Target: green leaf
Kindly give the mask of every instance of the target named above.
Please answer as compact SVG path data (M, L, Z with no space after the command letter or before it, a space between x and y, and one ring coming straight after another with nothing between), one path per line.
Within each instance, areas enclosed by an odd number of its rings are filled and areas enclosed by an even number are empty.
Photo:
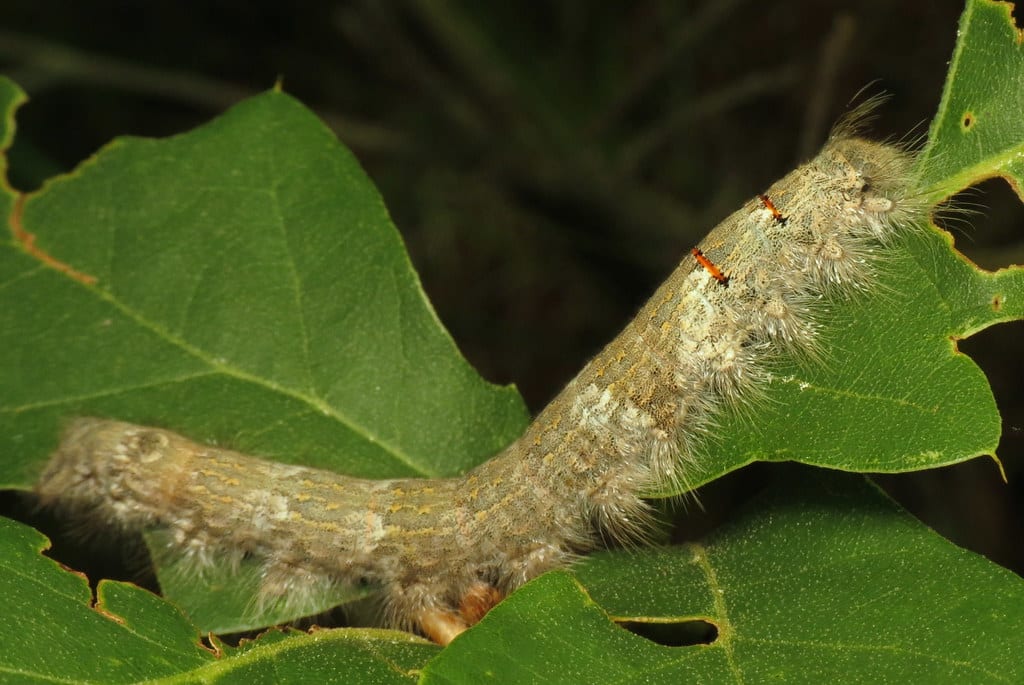
M668 548L597 554L583 561L572 576L565 572L550 573L525 586L432 660L424 670L423 683L536 682L554 683L611 682L677 683L682 682L812 683L833 682L1019 682L1024 676L1024 580L950 543L912 518L865 480L855 476L806 471L768 489L740 515L701 542ZM613 622L685 636L693 621L714 626L718 633L709 644L665 646L623 629Z
M270 673L278 683L325 682L407 683L415 680L415 671L440 649L419 638L394 631L363 630L269 633L236 649L221 645L218 655L201 644L199 631L180 611L162 599L128 583L101 581L94 607L87 579L64 569L38 553L48 545L43 535L21 524L0 517L0 599L5 609L5 620L0 623L0 678L3 682L131 683L156 679L167 682L264 683Z
M951 62L941 102L931 126L928 143L920 159L922 186L932 202L937 202L985 178L1002 175L1023 199L1022 182L1024 178L1024 119L1020 116L1024 108L1024 50L1021 30L1016 27L1012 15L1014 4L990 0L969 0L959 23L958 40Z
M496 452L520 432L527 416L516 391L486 385L461 357L429 305L379 197L351 155L312 114L282 92L270 92L245 102L197 131L166 140L118 139L72 174L54 181L29 198L17 219L45 254L75 272L39 268L39 256L8 242L2 256L3 290L3 436L24 435L16 446L6 442L5 483L24 486L30 482L21 466L39 460L56 442L60 419L84 412L160 424L202 440L228 440L239 449L364 476L456 474Z
M199 643L199 632L178 610L154 595L129 584L105 581L99 585L96 606L92 607L92 595L87 580L79 574L69 573L38 553L48 545L43 535L25 526L0 517L0 599L4 606L5 619L0 626L0 679L22 682L130 682L169 675L210 663L215 657Z
M491 456L520 433L528 416L515 389L487 385L465 362L430 307L378 195L353 158L312 114L285 94L271 92L245 102L205 127L168 140L119 139L70 175L50 182L13 216L15 234L0 249L0 431L0 483L27 488L59 436L61 422L75 415L99 415L167 427L202 441L227 443L246 452L368 477L455 474ZM221 583L216 569L207 584L162 567L157 569L164 591L200 618L204 630L235 631L296 617L279 613L253 614L249 605L257 578L249 573L247 591ZM313 611L346 601L352 593L341 589ZM9 94L5 109L9 118L19 98Z
M884 257L878 289L833 305L827 330L822 336L827 356L824 364L783 363L775 371L764 402L752 409L726 416L707 450L713 456L700 461L690 482L697 486L751 462L792 460L841 470L878 473L909 471L948 465L982 455L994 455L1001 433L1001 420L987 380L974 361L957 351L956 341L990 325L1024 317L1024 271L1016 268L990 273L982 271L951 250L948 237L929 230L911 231Z
M238 650L227 650L222 660L158 682L167 684L186 682L251 685L255 683L365 683L369 685L407 684L417 682L420 668L440 650L438 646L411 635L394 631L349 629L317 631L308 634L271 632Z
M891 473L943 466L994 453L1001 434L1001 420L986 377L974 362L957 351L956 341L997 323L1024 318L1024 269L1013 267L993 273L981 270L952 249L952 237L931 227L910 227L878 261L878 288L831 305L821 347L827 351L824 363L783 362L775 371L763 404L725 417L689 482L695 487L751 462L788 460L848 471ZM921 195L935 203L974 183L995 175L1005 175L1019 192L1024 151L1024 53L1007 3L970 0L961 19L959 36L941 104L919 162ZM970 129L961 127L964 112L973 112Z

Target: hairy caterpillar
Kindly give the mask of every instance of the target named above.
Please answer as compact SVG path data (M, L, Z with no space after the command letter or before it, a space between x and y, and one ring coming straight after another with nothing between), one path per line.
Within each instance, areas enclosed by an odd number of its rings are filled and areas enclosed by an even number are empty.
M100 419L78 419L70 425L37 486L39 498L124 529L167 528L171 547L204 565L216 555L260 557L264 562L262 594L268 598L308 593L323 585L369 583L381 587L386 625L417 630L444 644L477 620L503 596L542 572L565 565L606 538L639 540L651 527L650 510L640 494L659 488L685 486L688 466L699 454L703 436L722 409L751 400L779 354L814 357L818 323L828 299L870 284L874 257L901 226L912 225L923 210L911 192L912 155L899 147L858 139L850 123L839 126L821 152L729 216L692 250L619 336L594 358L536 418L524 434L494 458L459 478L364 481L321 470L279 464L196 443L168 431Z

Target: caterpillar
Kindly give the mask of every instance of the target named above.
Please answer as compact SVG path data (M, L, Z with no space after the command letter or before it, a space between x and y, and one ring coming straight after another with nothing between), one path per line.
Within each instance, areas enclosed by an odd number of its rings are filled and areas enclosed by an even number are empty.
M686 491L688 478L720 413L754 401L775 360L787 355L816 360L823 317L830 300L870 286L881 254L901 229L918 224L924 209L912 192L913 153L903 146L868 141L857 134L864 107L836 128L819 154L753 198L717 226L689 253L628 325L537 415L524 434L491 459L457 478L368 481L317 469L281 464L194 442L169 431L92 417L72 420L35 487L41 501L125 530L164 529L171 548L201 566L220 556L238 560L247 555L263 560L261 599L301 596L335 584L372 584L380 589L383 625L418 632L444 645L475 622L503 597L540 573L567 565L605 540L642 541L653 525L652 509L641 494L655 490Z

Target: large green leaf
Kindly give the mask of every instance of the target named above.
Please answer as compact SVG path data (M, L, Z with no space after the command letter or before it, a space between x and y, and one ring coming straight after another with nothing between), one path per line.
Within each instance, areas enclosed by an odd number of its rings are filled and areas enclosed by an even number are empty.
M952 237L930 226L910 228L879 261L879 285L871 293L833 304L822 347L828 351L825 364L784 364L776 371L765 404L726 419L709 447L715 458L702 461L690 484L699 485L753 461L793 460L850 471L897 472L940 466L995 452L1001 433L1001 420L986 378L974 362L957 351L956 341L994 324L1024 318L1024 270L1015 266L993 273L982 270L951 249ZM971 0L966 5L943 97L918 164L921 197L935 204L985 178L1002 174L1021 193L1024 149L1024 54L1008 3Z
M0 483L25 488L56 441L62 421L74 415L100 415L165 426L205 441L217 441L274 458L372 477L454 474L492 455L521 432L527 414L516 391L489 386L469 367L433 314L376 191L351 156L313 115L283 93L271 92L242 104L209 125L169 140L116 140L74 173L52 182L27 200L14 217L15 236L0 253ZM255 614L249 604L258 580L251 561L247 573L225 584L223 569L214 569L202 582L161 565L157 570L166 593L182 602L207 630L234 631L294 618L273 608ZM314 609L326 609L351 597L341 588ZM20 97L9 83L4 111L10 114Z
M704 483L749 462L792 460L844 470L867 472L901 472L951 464L981 455L994 455L1001 433L1001 420L985 375L970 358L957 352L956 341L992 324L1024 317L1024 270L1013 268L994 273L983 272L950 249L949 238L927 229L909 232L884 259L878 291L834 305L827 331L822 336L828 358L824 364L785 364L776 370L763 406L726 417L709 448L716 458L699 462L692 484Z
M1020 682L1024 675L1024 580L974 554L958 548L912 518L861 477L820 472L803 474L770 488L736 518L699 543L668 548L594 555L575 569L575 579L567 573L550 573L524 587L438 656L425 669L424 683L534 682L557 683L785 682L988 683ZM624 630L611 619L636 627L685 629L694 620L711 624L718 631L709 644L666 646Z
M313 115L285 94L270 92L246 102L197 131L166 140L119 139L71 174L55 180L27 199L15 219L24 233L34 235L34 253L9 240L1 255L0 330L2 482L13 486L29 485L31 468L55 446L61 420L77 414L95 414L163 425L202 440L218 440L268 456L372 477L454 474L493 454L521 431L526 413L516 392L486 385L461 357L426 300L380 198L351 155Z

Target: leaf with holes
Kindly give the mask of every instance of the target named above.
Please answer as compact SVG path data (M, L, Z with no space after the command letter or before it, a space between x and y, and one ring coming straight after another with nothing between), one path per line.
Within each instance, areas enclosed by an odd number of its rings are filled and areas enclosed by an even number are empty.
M981 270L951 249L951 236L933 229L907 230L880 261L878 284L869 292L832 305L822 335L826 364L781 364L774 372L765 394L769 400L751 412L725 417L711 447L714 457L698 464L690 483L703 484L754 461L796 461L843 470L892 473L947 465L982 455L994 455L1001 433L1001 420L987 380L976 364L957 350L956 341L995 324L1024 318L1024 269L1015 266L992 273ZM996 175L1005 177L1020 193L1024 153L1024 120L1018 114L1024 101L1024 53L1007 4L988 0L969 0L960 22L960 31L943 98L918 163L922 196L936 204L967 186ZM960 126L965 112L971 113L971 126Z
M790 682L1019 682L1024 676L1024 580L974 554L958 548L912 518L860 476L803 470L795 478L775 484L730 522L699 543L668 548L603 553L586 559L573 573L551 573L531 583L487 615L479 625L433 659L425 670L424 683L474 683L498 673L502 682L576 683L581 682Z

